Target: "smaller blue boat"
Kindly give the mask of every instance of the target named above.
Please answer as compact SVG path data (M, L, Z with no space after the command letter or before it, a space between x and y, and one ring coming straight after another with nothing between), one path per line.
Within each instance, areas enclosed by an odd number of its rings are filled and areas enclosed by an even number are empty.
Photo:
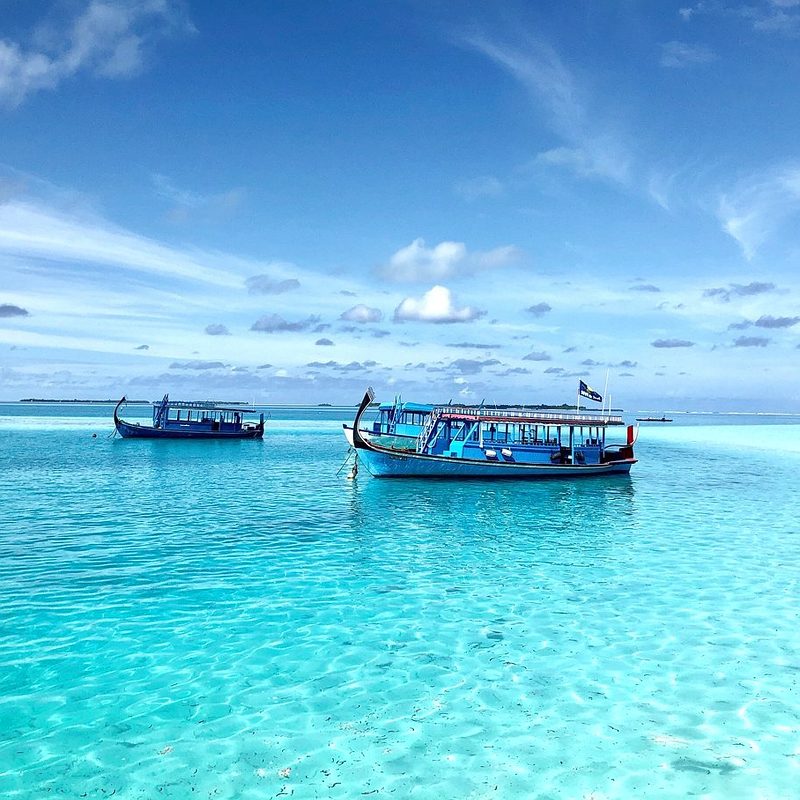
M162 401L153 404L153 424L149 425L125 421L119 417L119 411L126 401L124 395L113 411L116 430L123 438L174 439L262 439L264 432L264 413L260 414L259 420L245 421L245 414L256 414L255 409L232 406L226 406L211 402L181 401L171 401L166 393Z

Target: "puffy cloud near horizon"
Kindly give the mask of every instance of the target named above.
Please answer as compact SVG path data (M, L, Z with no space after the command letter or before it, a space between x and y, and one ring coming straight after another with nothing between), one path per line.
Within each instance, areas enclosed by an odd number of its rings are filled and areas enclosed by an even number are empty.
M485 311L475 309L469 306L457 308L452 298L450 290L443 286L437 285L424 294L421 298L408 297L403 300L394 312L394 322L414 321L444 324L473 321L485 315Z
M40 45L38 50L25 50L16 42L0 40L0 100L13 107L19 105L33 92L56 89L61 82L83 71L105 79L129 78L141 73L145 67L153 43L175 32L194 33L195 29L184 12L182 4L168 0L156 2L128 2L92 0L81 14L68 22L62 22L47 29L42 25L33 38Z
M651 342L651 346L658 348L682 348L693 347L695 343L687 340L677 339L659 339Z
M427 248L423 239L419 237L409 245L397 251L386 264L382 265L378 270L380 277L393 282L426 282L473 275L477 273L510 265L520 260L522 252L514 246L499 247L487 252L468 253L465 243L445 241L432 248Z
M340 314L340 319L351 322L354 322L362 324L378 322L382 320L384 315L378 308L371 308L363 304L359 304Z
M631 291L660 293L658 292L662 291L656 286L652 284L639 284L631 286Z
M552 360L551 356L545 352L532 352L524 356L522 360L533 361L539 362Z
M25 309L19 306L11 304L0 304L0 318L21 317L25 317L30 316L30 313Z
M736 339L733 344L734 347L765 347L770 343L770 339L765 337L749 337L741 336Z
M299 280L293 278L287 279L276 279L268 275L263 274L247 278L245 282L249 294L280 294L298 289L301 286Z
M730 284L728 288L719 287L708 289L703 292L703 297L714 298L718 298L724 302L728 302L734 297L747 297L770 292L777 288L774 283L754 281L746 285L738 284Z
M213 336L230 335L228 328L222 324L209 324L205 329L205 334Z
M261 316L251 327L249 330L267 333L284 332L299 332L309 330L318 323L320 318L312 315L305 319L295 322L289 322L279 315L275 314Z
M539 318L543 316L552 310L552 308L548 303L544 302L540 302L540 303L532 305L525 310L534 316L534 317Z
M174 362L169 365L169 369L188 370L201 370L226 369L230 366L218 361L211 361L193 360L188 362Z
M800 322L800 316L788 317L774 317L770 315L763 315L756 320L754 324L757 327L772 329L783 329L792 327Z
M484 360L470 359L456 359L449 365L458 370L461 374L468 375L473 375L482 372L483 368L487 366L494 366L502 363L497 359L488 359Z
M334 346L334 342L327 338L321 338L316 341L314 345L321 346Z

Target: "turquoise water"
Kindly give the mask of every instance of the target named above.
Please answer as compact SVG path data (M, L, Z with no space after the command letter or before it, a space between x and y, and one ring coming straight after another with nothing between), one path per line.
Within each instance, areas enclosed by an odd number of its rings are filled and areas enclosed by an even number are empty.
M16 798L68 797L347 798L375 797L466 799L796 798L800 781L800 507L796 489L800 455L800 426L782 418L688 418L642 428L633 475L580 482L504 483L345 480L342 426L349 410L275 410L263 442L159 442L110 440L110 408L0 405L0 796Z

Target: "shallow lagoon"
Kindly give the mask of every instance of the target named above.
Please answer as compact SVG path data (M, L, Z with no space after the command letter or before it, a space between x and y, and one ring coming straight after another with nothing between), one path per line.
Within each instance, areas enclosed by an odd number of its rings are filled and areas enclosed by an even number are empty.
M794 797L800 778L800 558L800 506L795 489L800 456L800 426L785 418L681 417L669 425L642 425L632 477L532 483L378 481L362 473L355 482L338 473L347 449L340 429L349 409L275 409L263 442L159 442L110 440L110 407L25 407L0 405L0 445L5 457L0 492L0 794L13 797L261 797L569 798Z

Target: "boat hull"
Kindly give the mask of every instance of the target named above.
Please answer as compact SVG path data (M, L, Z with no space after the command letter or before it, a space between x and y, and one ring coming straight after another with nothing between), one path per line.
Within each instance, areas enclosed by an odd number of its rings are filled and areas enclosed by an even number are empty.
M448 478L490 478L531 480L564 477L588 477L604 475L629 474L636 458L590 465L556 464L534 464L499 462L484 462L460 458L451 458L414 453L388 452L365 449L358 449L358 459L372 476L384 478L410 478L425 477Z

